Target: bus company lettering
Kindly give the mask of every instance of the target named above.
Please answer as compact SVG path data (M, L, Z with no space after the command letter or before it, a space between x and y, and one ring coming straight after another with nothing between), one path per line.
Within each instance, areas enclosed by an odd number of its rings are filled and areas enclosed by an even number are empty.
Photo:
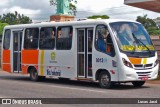
M123 45L122 48L122 50L126 51L130 50L129 51L137 50L135 51L143 51L148 49L144 46L143 45L137 46ZM155 50L153 46L154 45L145 45L151 50Z
M47 69L47 75L56 76L61 76L61 70L57 70Z

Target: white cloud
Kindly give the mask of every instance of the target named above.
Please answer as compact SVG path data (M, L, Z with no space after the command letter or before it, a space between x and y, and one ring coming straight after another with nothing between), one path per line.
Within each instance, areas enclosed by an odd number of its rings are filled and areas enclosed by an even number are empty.
M21 14L23 14L27 15L27 14L31 16L32 17L36 16L37 13L38 15L41 11L42 10L38 10L26 9L16 6L11 8L6 8L2 9L3 14L4 13L8 13L9 12L14 13L16 11Z
M108 15L112 18L119 18L135 20L138 15L142 15L147 14L149 18L153 18L160 17L160 14L148 11L125 5L124 4L124 0L76 0L79 2L76 4L77 8L77 18L84 18L93 15ZM50 4L49 0L0 0L0 15L10 12L19 11L17 12L25 15L28 16L34 20L49 20L49 16L55 14L55 6L50 6Z
M83 10L95 12L97 13L105 9L113 7L122 6L124 2L124 0L111 0L113 1L109 0L78 0L77 9L79 10Z
M10 0L1 0L0 3L0 7L7 6L9 4Z
M38 14L42 11L38 10L26 9L19 7L13 7L8 10L11 12L15 12L16 11L21 14L25 13L26 14Z
M125 5L124 4L124 0L93 0L89 2L86 1L88 0L78 0L77 8L79 12L80 11L78 15L77 13L77 17L82 17L82 13L84 17L87 16L91 15L87 13L92 13L94 15L99 15L97 14L102 15L102 14L104 15L108 15L112 18L119 18L135 20L138 15L143 16L144 14L148 14L148 17L151 18L155 18L160 17L160 14L158 13L153 12L145 10L138 8Z

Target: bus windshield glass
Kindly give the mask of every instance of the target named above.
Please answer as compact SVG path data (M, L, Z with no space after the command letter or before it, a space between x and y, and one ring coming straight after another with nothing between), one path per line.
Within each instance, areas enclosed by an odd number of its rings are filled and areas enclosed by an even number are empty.
M130 22L113 22L115 23L110 23L111 28L115 36L120 49L123 51L130 52L143 52L147 51L151 52L151 51L155 50L153 45L152 43L149 35L141 24Z

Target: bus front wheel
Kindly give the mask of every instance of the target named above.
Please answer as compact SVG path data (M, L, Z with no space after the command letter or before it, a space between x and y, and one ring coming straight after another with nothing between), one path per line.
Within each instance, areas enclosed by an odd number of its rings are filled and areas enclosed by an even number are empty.
M107 72L101 72L99 76L99 84L101 88L106 88L106 89L111 87L111 78L109 73Z
M132 84L136 87L140 87L145 84L145 81L133 81Z
M35 68L31 68L30 73L30 79L33 81L38 81L38 73L36 69Z

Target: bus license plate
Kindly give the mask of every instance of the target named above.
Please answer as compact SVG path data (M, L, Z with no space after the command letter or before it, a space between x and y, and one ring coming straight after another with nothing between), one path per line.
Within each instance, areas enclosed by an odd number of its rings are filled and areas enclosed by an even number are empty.
M148 77L141 77L141 80L148 80Z

